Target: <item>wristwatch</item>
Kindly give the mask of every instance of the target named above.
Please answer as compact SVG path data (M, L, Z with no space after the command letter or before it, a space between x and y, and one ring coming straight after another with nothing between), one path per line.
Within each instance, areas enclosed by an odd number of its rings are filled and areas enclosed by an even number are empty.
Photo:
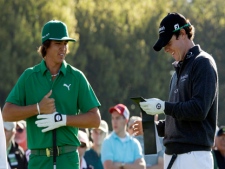
M121 163L120 169L124 169L124 167L125 163Z

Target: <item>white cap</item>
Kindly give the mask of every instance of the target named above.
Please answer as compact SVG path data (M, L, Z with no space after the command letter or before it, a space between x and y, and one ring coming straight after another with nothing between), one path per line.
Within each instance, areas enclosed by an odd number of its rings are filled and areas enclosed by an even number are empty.
M97 128L93 128L95 129L99 129L106 133L108 133L108 125L106 121L102 120L101 119L100 126Z
M26 127L26 121L22 120L21 120L16 123L21 129L27 128Z
M83 132L85 131L79 130L78 133L78 137L79 141L85 143L88 147L89 144L89 140L87 134L88 133Z

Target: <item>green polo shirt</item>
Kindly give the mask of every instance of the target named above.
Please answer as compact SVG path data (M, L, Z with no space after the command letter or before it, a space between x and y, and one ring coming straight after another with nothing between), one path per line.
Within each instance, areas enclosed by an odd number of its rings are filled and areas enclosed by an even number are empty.
M95 107L99 107L100 104L91 86L87 80L84 74L79 70L66 63L66 61L63 62L58 76L52 81L50 72L46 66L45 62L43 59L41 63L31 68L26 69L20 77L18 81L10 93L6 101L18 105L23 106L32 105L37 103L41 101L44 96L52 89L52 95L49 97L55 99L55 104L57 112L63 114L72 115L76 115L80 113L84 113L91 109ZM40 131L44 128L38 128L35 123L37 116L33 116L26 119L27 123L27 129L28 149L37 149L41 148L52 147L52 133L51 131L44 133ZM70 145L79 146L79 142L77 136L78 128L68 126L64 126L57 129L57 146Z

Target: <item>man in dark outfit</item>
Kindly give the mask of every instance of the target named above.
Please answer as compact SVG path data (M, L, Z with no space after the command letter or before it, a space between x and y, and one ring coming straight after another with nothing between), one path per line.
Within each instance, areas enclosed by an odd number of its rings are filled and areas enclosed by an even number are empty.
M164 51L171 55L176 60L173 64L175 71L171 79L168 101L163 101L159 99L155 98L146 99L146 102L141 102L140 105L143 110L148 114L152 115L165 113L165 120L159 122L157 125L158 132L161 137L164 137L165 152L164 159L164 168L170 168L172 165L172 169L178 168L185 169L197 169L201 168L208 169L213 169L213 159L211 151L211 146L213 148L216 125L218 109L218 80L217 67L213 57L201 49L199 45L195 45L193 41L195 30L193 25L182 15L178 13L170 13L160 22L159 33L159 38L153 47L155 51L159 51L164 47Z
M4 126L6 139L7 153L8 162L11 169L27 169L28 164L27 161L26 156L23 150L14 140L15 135L16 131L16 123L14 122L4 122Z
M215 140L216 149L214 151L213 149L214 161L214 169L225 169L225 126L221 126L218 132L217 133Z

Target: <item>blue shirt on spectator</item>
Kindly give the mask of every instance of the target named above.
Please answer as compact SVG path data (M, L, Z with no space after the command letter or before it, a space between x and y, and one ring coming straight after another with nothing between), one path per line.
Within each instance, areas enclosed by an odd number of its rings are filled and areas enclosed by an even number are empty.
M105 162L103 161L109 160L115 162L128 163L132 163L138 159L141 158L143 158L142 148L138 140L137 139L132 137L127 133L125 138L121 138L114 132L112 132L104 141L101 150L101 159L103 164Z

